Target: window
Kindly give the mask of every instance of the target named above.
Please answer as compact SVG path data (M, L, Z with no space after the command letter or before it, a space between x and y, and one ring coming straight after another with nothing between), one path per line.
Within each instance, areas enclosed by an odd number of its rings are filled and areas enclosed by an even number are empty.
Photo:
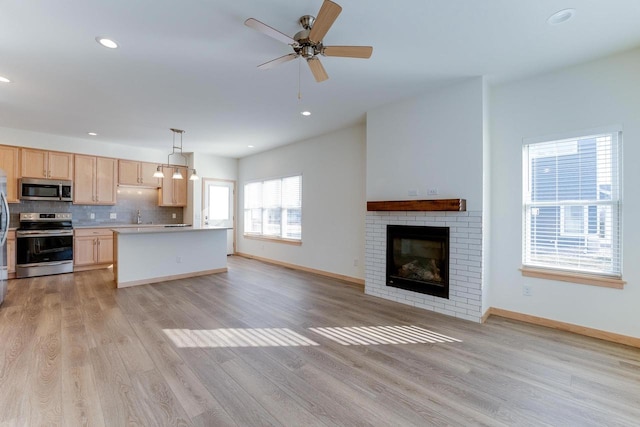
M301 199L301 176L293 176L246 184L244 188L244 235L250 235L293 240L301 240L301 222L302 216Z
M583 273L620 278L622 273L621 256L621 191L620 178L621 138L618 130L565 139L530 143L523 146L523 169L524 195L523 266L566 271L570 273Z

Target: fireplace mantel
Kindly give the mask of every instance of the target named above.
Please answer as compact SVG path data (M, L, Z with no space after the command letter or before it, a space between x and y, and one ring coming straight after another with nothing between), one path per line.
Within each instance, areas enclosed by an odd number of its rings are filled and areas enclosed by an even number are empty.
M454 212L466 211L466 199L435 199L431 200L413 200L391 201L371 201L367 202L367 211L456 211Z

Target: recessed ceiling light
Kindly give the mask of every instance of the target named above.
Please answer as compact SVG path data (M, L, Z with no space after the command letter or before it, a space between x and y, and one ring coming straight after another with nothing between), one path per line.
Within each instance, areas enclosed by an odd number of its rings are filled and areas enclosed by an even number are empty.
M3 76L0 76L0 82L6 83L10 83L12 81L7 78Z
M254 146L252 145L248 145L248 148L254 148Z
M573 18L576 12L575 9L570 8L568 9L564 9L557 12L550 16L547 20L548 24L552 25L556 25L564 23L568 21Z
M105 37L98 36L97 38L96 36L96 41L101 45L108 48L113 49L114 49L118 48L118 44L113 40Z
M311 112L309 111L303 111L300 113L304 116L310 116L311 114Z
M98 134L94 132L88 132L87 134L91 136L97 136Z

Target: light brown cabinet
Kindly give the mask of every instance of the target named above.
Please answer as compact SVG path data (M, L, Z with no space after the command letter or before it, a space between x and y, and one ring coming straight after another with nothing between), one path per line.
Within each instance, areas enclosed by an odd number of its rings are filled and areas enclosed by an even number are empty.
M116 203L117 163L117 159L82 155L75 155L74 192L73 204L98 205L112 205Z
M8 270L9 278L15 278L16 268L16 236L15 231L9 231L7 237L7 243L6 247L7 253L7 266Z
M74 269L78 271L93 268L103 268L113 263L114 258L113 255L114 243L113 232L109 229L74 229Z
M17 184L18 180L19 150L17 147L5 146L0 146L0 169L4 170L7 176L7 188L6 192L7 202L11 203L15 203L19 202L18 186Z
M187 205L187 201L188 169L185 167L162 167L164 178L161 179L162 183L159 193L159 206L174 206L178 207ZM183 179L173 179L172 176L176 168L181 172Z
M141 186L155 188L160 187L160 182L158 178L154 178L153 175L156 171L157 165L152 163L132 161L130 160L118 160L118 184L123 185Z
M22 148L20 153L21 155L21 177L41 178L67 180L72 180L74 175L74 157L72 153L68 153Z

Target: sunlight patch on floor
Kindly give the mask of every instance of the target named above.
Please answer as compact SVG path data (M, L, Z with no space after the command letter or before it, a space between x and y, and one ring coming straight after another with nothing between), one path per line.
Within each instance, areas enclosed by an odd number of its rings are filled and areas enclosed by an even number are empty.
M177 347L184 348L209 348L232 347L276 347L299 346L315 346L320 345L313 341L287 328L236 328L226 329L221 329L202 330L182 329L163 329L163 331Z
M392 344L414 344L462 342L461 340L437 333L426 329L412 325L410 326L374 326L352 327L340 327L308 328L312 331L321 335L342 345L369 345Z

